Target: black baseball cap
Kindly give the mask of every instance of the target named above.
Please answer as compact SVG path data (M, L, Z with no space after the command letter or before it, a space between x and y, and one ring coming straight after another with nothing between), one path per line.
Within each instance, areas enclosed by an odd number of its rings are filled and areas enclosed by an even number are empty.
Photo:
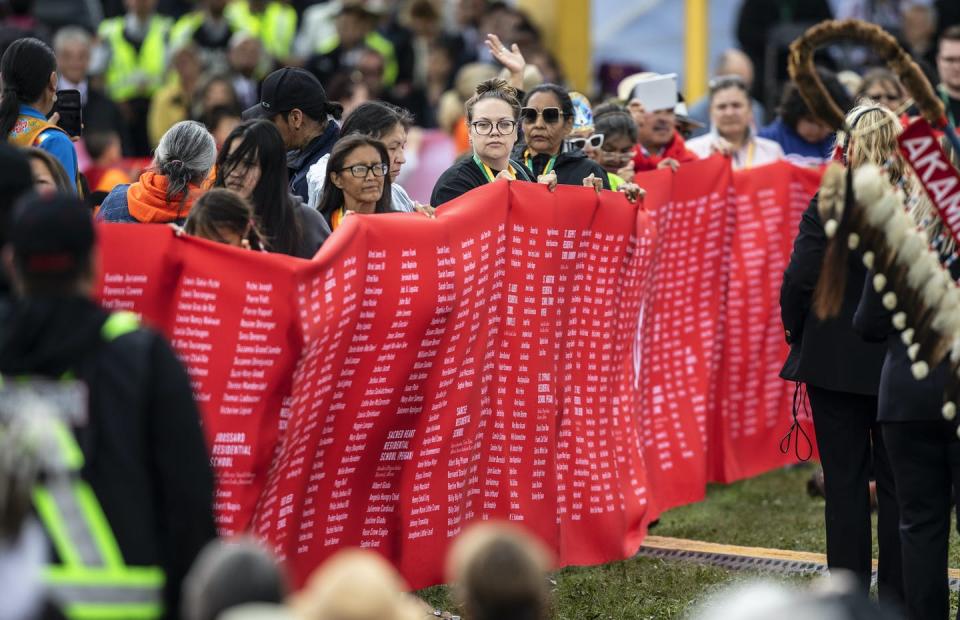
M9 242L13 249L16 264L24 273L32 275L66 275L75 274L88 265L96 237L91 212L77 197L60 194L44 196L33 194L19 202L13 213L9 234Z
M323 120L340 105L329 102L322 84L312 73L300 68L285 67L269 74L261 85L261 102L243 111L242 120L269 119L278 114L285 113L298 108L316 120Z

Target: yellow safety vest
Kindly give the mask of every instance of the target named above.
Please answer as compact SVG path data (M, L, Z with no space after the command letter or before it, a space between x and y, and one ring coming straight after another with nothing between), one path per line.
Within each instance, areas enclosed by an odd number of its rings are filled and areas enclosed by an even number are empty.
M620 186L627 181L621 177L617 174L608 172L607 174L610 187L612 191L617 191Z
M398 65L394 46L387 38L375 31L368 34L364 40L364 45L379 53L384 59L383 85L387 86L391 86L395 83L398 76ZM338 47L340 43L338 35L334 34L319 45L317 52L320 54L326 54L331 52Z
M124 17L115 17L102 22L98 31L99 37L107 43L112 53L105 77L106 88L112 99L123 102L138 97L151 97L162 85L166 68L166 55L168 39L172 22L171 18L155 15L150 18L150 22L146 35L138 53L136 49L124 36Z
M55 421L53 430L57 437L63 462L72 475L51 478L34 489L33 501L37 514L61 562L46 568L44 577L52 597L61 606L69 620L150 620L162 617L164 610L163 602L164 572L160 567L126 565L112 530L92 489L79 475L85 460L72 432L61 422ZM101 335L107 342L138 329L139 322L135 314L123 312L111 315L101 328Z
M225 16L236 29L248 32L260 39L266 51L275 58L284 59L290 56L291 50L297 27L297 14L294 8L281 2L275 1L269 2L262 13L251 12L249 0L235 0L225 9Z

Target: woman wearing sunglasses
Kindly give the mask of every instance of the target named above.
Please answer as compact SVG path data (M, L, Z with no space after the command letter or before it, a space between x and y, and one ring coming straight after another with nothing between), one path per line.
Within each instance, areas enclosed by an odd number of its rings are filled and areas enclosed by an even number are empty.
M597 163L589 159L582 150L563 150L564 142L572 131L575 115L573 102L567 90L555 84L544 84L534 88L527 94L520 115L522 128L526 143L517 147L514 152L515 159L521 160L540 181L542 177L550 180L549 184L588 185L600 189L611 189L606 173Z
M430 202L433 207L437 207L475 188L498 179L533 181L534 177L521 162L510 159L510 153L517 139L517 122L520 111L520 105L516 97L516 90L500 79L489 79L476 86L475 95L465 103L465 112L472 152L443 173L435 185Z
M382 142L361 134L351 134L339 140L331 153L321 194L317 208L335 231L349 213L365 214L394 212L391 202L390 157L386 148Z

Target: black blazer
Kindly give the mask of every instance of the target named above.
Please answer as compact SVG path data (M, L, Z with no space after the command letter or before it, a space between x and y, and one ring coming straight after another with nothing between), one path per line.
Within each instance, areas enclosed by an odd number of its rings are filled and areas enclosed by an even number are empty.
M865 342L853 328L853 317L860 299L866 271L859 253L851 252L848 263L847 282L840 316L821 322L811 310L813 294L819 275L826 246L826 237L817 212L817 197L815 196L802 218L789 263L784 275L780 294L781 316L790 346L790 353L780 374L782 378L826 389L864 395L874 395L878 393L881 369L887 345L882 342Z
M912 363L898 331L892 325L892 313L882 305L882 296L873 289L872 282L872 270L863 283L861 296L854 320L854 327L865 339L885 341L887 346L879 387L878 422L942 421L942 410L946 380L949 370L948 360L933 368L924 380L916 380L911 371ZM950 267L954 279L960 274L960 268ZM953 264L960 267L960 263Z

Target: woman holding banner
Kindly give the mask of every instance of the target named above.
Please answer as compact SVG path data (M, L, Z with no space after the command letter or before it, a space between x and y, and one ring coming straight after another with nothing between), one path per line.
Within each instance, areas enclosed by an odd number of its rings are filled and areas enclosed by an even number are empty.
M491 79L478 84L474 95L465 104L466 119L472 151L471 155L462 159L442 174L435 185L430 202L433 207L437 207L475 188L499 179L534 181L534 177L524 164L511 158L510 154L517 140L517 129L521 106L517 99L517 91L501 79Z
M348 214L356 214L393 213L390 172L390 156L384 144L370 137L359 134L352 134L338 140L331 154L327 167L322 191L317 208L333 230L337 229Z
M537 178L553 176L559 184L580 186L589 184L598 188L611 189L605 170L580 150L564 152L563 146L573 127L575 113L573 102L567 90L555 84L544 84L534 88L526 95L520 115L525 143L516 147L513 153L514 160L522 161Z
M782 148L778 143L768 139L756 136L751 102L747 85L737 76L727 76L711 81L709 93L710 133L687 141L687 148L703 159L717 153L729 154L733 170L742 170L771 163L782 159L784 155Z
M845 286L837 293L842 300L838 316L821 321L814 310L816 296L825 285L820 273L828 241L818 211L818 194L803 215L780 292L781 314L790 351L780 377L796 382L802 404L802 382L807 388L824 476L827 559L829 568L851 570L858 578L863 595L869 592L872 569L872 531L869 485L871 469L876 479L878 507L878 543L879 549L878 590L881 600L895 603L901 599L902 585L897 503L891 466L877 420L879 384L886 344L864 342L851 325L867 271L857 255L846 261ZM843 155L853 166L868 162L880 165L896 153L897 117L875 106L856 110L857 116L848 116L848 123L855 128L854 139ZM838 134L838 142L846 145L843 134Z

